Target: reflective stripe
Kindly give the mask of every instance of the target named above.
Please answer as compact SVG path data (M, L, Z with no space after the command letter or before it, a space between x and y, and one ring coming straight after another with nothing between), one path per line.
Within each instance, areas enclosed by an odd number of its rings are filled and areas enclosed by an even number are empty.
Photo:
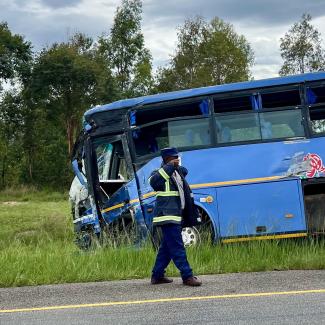
M165 192L170 192L170 187L169 180L166 180L165 185Z
M167 174L163 168L160 168L158 171L163 178L164 178L167 182L169 178L170 178L168 174Z
M181 217L179 216L163 216L159 217L154 217L153 219L153 223L161 222L166 221L174 221L181 222Z
M179 192L177 191L164 191L166 192L158 191L160 192L156 192L156 196L179 196Z

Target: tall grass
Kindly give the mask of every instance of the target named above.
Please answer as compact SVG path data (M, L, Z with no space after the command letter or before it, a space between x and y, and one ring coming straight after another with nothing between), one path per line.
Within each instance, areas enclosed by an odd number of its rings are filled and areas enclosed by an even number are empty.
M1 191L0 192L0 202L10 202L15 201L13 202L19 201L17 202L35 201L39 202L40 201L48 201L55 202L69 199L68 198L68 191L57 192L50 189L44 189L40 190L33 186L26 186L22 185L19 187L9 187Z
M55 202L40 200L14 202L11 197L10 200L3 200L0 205L0 287L72 282L100 281L107 280L149 277L156 253L149 242L139 249L126 245L116 249L113 244L84 252L79 250L73 243L74 237L68 201L59 200ZM325 269L325 241L306 240L266 241L211 246L206 244L188 248L188 258L192 267L197 274L212 274L230 272L300 269ZM175 276L179 273L174 266L170 265L167 271L169 275Z
M0 278L0 287L58 283L79 282L113 280L149 277L155 257L155 252L150 245L137 249L130 247L123 247L116 249L109 247L101 248L84 252L77 249L72 242L64 241L55 241L51 239L45 242L40 241L35 245L21 245L16 241L0 252L0 263L2 267ZM270 241L264 242L245 243L241 245L215 246L205 245L188 249L188 259L196 274L216 274L220 273L299 269L325 269L325 247L324 242L312 242L298 243L293 241L280 243ZM177 276L179 271L171 264L166 272L172 276Z

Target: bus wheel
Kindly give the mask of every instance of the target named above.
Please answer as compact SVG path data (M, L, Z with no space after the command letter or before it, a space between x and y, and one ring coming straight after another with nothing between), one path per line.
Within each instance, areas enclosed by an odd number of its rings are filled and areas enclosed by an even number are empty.
M183 242L185 247L187 247L199 244L200 240L200 235L196 227L186 227L184 228L183 228L181 233ZM162 240L162 232L160 227L154 227L154 229L152 235L152 241L153 247L157 250L158 250Z
M182 229L182 237L185 248L186 247L198 245L201 240L199 231L198 230L196 227L187 227Z
M82 230L81 232L77 233L76 239L75 241L77 245L81 250L85 250L94 249L100 246L98 236L90 229L86 229L88 230Z

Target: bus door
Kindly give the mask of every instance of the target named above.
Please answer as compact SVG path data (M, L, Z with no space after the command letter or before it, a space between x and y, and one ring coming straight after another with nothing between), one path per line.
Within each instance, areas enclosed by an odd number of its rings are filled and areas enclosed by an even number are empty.
M126 138L123 134L115 137L101 137L93 140L93 146L96 158L97 176L96 192L98 193L98 201L100 208L101 214L108 225L116 230L120 229L120 234L124 233L128 236L135 235L132 239L137 240L145 236L146 228L139 200L135 178L130 155Z
M112 137L101 137L93 140L93 147L96 159L96 166L93 166L96 174L95 186L99 201L100 206L112 206L119 203L129 201L129 196L125 186L132 176L127 166L126 152L124 149L121 135Z

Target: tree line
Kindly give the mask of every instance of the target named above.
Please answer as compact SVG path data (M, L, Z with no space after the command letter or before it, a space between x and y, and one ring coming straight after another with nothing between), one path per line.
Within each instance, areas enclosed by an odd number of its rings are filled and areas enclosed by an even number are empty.
M33 45L21 35L13 34L6 22L0 23L0 189L25 184L58 189L66 189L72 178L70 160L73 144L82 126L82 114L91 107L121 99L189 88L249 80L252 79L251 69L254 62L254 54L250 44L244 36L237 33L232 25L217 17L209 21L199 16L187 20L178 28L177 43L175 50L167 66L159 67L154 73L151 53L145 46L144 37L141 29L142 11L142 0L122 0L115 13L113 24L109 32L95 39L81 33L74 33L67 42L55 43L37 52L33 52ZM311 16L305 13L299 22L295 23L281 40L280 49L284 61L279 73L285 75L310 71L325 70L325 57L320 34L311 23Z

